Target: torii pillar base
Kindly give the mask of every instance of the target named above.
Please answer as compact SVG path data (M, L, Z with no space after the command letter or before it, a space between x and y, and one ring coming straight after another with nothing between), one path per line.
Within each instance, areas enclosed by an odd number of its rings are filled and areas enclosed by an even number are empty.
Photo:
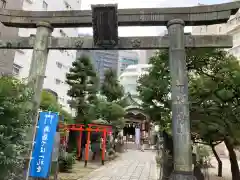
M170 180L197 180L197 179L193 174L192 172L180 171L179 172L175 171L175 173L174 171L170 177Z

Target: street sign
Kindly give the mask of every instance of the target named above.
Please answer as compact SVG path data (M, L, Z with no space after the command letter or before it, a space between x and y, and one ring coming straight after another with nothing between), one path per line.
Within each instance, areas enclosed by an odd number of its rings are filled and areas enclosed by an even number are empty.
M30 176L35 177L43 178L47 178L47 177L49 173L49 169L51 162L51 156L53 148L54 141L54 137L56 133L56 130L59 118L58 113L50 112L40 112L39 115L39 119L37 127L35 139L30 167Z

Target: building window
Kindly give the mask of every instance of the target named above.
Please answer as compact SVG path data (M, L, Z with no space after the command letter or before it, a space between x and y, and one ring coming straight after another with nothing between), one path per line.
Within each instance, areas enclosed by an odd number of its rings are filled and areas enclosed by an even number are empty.
M59 62L56 62L57 67L61 69L63 66L63 64Z
M47 10L48 6L49 5L45 2L47 1L43 1L43 9L46 10Z
M18 76L20 73L20 71L22 67L16 64L13 64L13 74L14 76Z
M0 4L1 8L6 8L6 0L0 0Z
M55 79L55 84L59 85L61 82L61 80L57 79Z

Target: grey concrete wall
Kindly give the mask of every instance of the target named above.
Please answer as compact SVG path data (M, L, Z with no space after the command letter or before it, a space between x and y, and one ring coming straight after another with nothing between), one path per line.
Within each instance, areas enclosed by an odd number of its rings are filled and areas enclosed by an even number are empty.
M0 49L0 73L8 73L6 74L12 73L13 64L14 60L15 50L4 50ZM0 22L0 38L3 39L10 37L17 37L18 35L18 28L6 27L2 24ZM22 9L23 1L24 0L5 0L6 2L5 10L6 9L16 9L14 10ZM0 0L0 8L2 8L2 1L4 0Z

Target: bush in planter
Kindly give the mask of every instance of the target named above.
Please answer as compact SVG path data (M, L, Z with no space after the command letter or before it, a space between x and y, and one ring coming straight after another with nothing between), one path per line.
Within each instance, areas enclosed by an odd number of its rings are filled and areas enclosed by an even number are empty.
M116 151L115 153L114 149L110 148L108 151L108 154L109 160L113 160L116 156Z
M114 149L112 148L111 147L108 151L108 155L114 155L115 153Z
M202 167L203 168L207 168L211 167L210 161L211 157L211 155L209 147L208 147L204 145L198 145L197 148L197 152L199 160L199 162L198 162Z
M74 162L75 164L75 159L76 159L75 155L71 153L66 153L66 155L64 156L60 156L59 159L59 171L62 172L68 172L72 169Z

